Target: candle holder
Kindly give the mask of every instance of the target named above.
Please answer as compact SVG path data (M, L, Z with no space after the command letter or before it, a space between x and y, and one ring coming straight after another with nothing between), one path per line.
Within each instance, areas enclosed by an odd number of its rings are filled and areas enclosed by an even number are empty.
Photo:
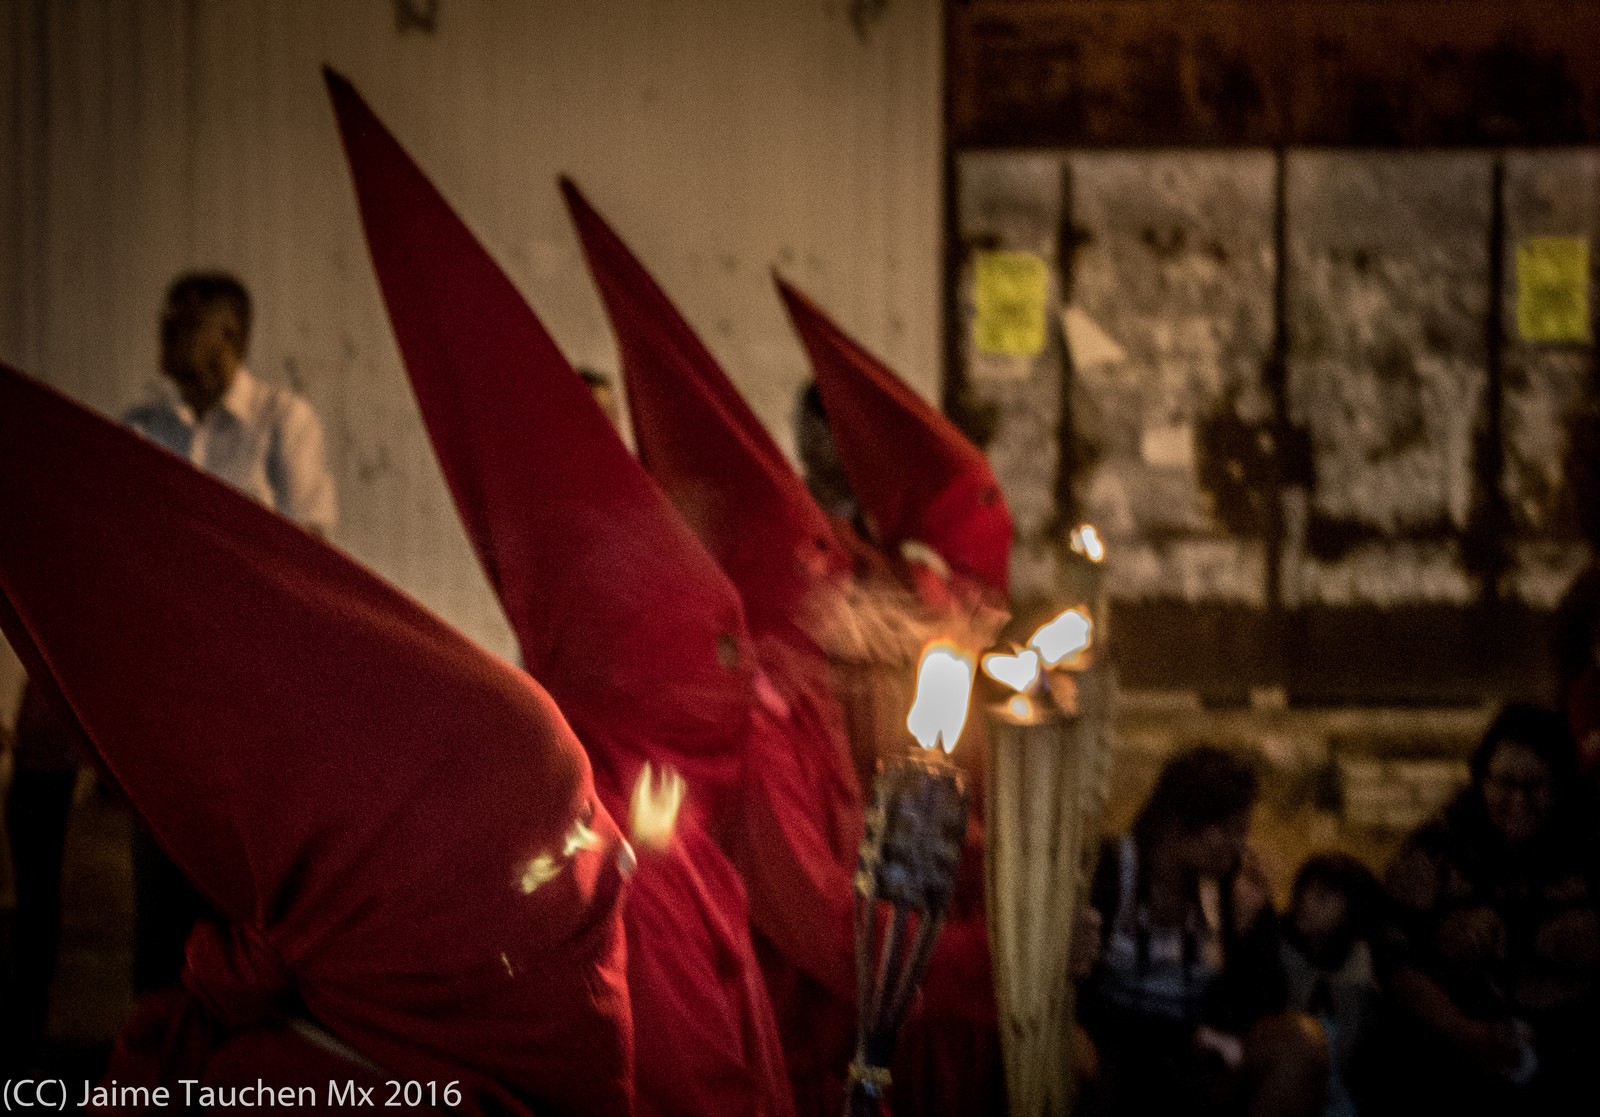
M921 750L886 762L877 773L854 881L855 944L857 967L858 1043L848 1076L845 1117L872 1117L882 1111L898 1034L926 972L932 949L948 913L965 842L969 797L964 777L938 750ZM882 939L874 950L880 900L892 909Z
M1073 1089L1070 1070L1074 988L1070 973L1071 933L1077 908L1092 871L1094 822L1104 805L1110 754L1109 729L1112 681L1109 667L1093 666L1079 672L1046 675L1038 692L987 709L990 749L986 802L986 864L987 908L1010 1111L1013 1117L1061 1117L1068 1112Z

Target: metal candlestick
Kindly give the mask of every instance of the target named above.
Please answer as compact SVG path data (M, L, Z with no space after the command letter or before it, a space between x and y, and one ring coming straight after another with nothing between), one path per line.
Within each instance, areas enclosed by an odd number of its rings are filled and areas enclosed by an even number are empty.
M937 751L920 751L883 764L877 775L854 880L855 941L857 965L858 1041L847 1084L845 1117L870 1117L879 1113L890 1081L889 1067L900 1030L927 969L932 948L947 915L964 846L969 802L965 781L958 769ZM873 947L879 900L891 906L891 916L877 951Z

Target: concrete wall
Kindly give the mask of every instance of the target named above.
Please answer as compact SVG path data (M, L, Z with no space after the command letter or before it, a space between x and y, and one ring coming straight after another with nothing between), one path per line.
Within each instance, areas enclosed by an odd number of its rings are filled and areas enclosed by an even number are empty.
M259 314L249 362L258 374L305 390L328 424L344 516L334 540L498 652L511 652L510 635L466 545L417 418L371 272L319 67L326 61L350 76L521 287L572 359L615 370L612 339L553 183L558 171L572 173L640 253L785 444L791 399L807 368L767 278L777 265L931 397L941 377L941 7L932 0L896 0L858 28L849 0L586 0L582 3L439 0L434 31L397 29L397 8L427 10L426 2L243 0L199 5L171 0L14 0L0 10L0 120L11 156L0 162L0 355L113 416L138 399L156 379L156 313L166 281L188 266L230 267L254 290Z

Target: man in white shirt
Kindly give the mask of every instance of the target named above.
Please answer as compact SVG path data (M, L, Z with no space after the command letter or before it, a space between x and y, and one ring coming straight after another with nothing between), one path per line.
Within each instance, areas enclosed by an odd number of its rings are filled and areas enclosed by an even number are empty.
M308 402L294 391L255 379L243 365L251 320L251 300L242 283L226 273L193 273L180 276L170 287L160 323L162 371L168 382L161 396L128 412L124 420L142 434L226 483L316 533L327 535L335 525L337 513L334 483L327 467L322 426ZM134 836L135 900L134 989L139 994L178 982L188 931L205 907L186 879L141 827Z
M234 277L216 272L182 275L170 289L161 322L163 371L170 384L160 398L132 409L124 419L137 430L206 471L311 530L325 535L333 528L337 513L334 485L326 463L322 427L308 402L293 391L256 380L243 365L251 314L250 299L244 287Z

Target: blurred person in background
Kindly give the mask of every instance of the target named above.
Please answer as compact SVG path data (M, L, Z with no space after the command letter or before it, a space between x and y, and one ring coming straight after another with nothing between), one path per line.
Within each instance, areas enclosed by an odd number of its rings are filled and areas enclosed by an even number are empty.
M1092 884L1090 906L1073 936L1089 949L1078 953L1074 969L1087 975L1080 987L1077 1018L1094 1051L1080 1060L1093 1078L1083 1086L1089 1108L1116 1117L1158 1113L1314 1115L1322 1111L1328 1066L1326 1041L1314 1018L1287 1010L1287 987L1279 955L1277 922L1266 874L1246 842L1260 789L1256 771L1245 759L1224 749L1204 745L1183 751L1166 762L1130 833L1106 841Z
M170 286L160 319L161 370L166 382L156 397L128 411L124 420L143 435L310 531L326 537L337 521L334 481L328 468L322 425L307 400L292 390L258 380L244 365L253 312L250 294L236 277L222 272L193 272L178 277ZM143 827L134 836L135 896L134 988L137 995L178 981L188 931L204 908L197 893Z
M1373 1025L1379 997L1372 942L1382 910L1382 888L1374 873L1355 857L1341 853L1323 853L1307 858L1295 875L1288 909L1283 919L1279 954L1286 981L1290 1009L1311 1015L1321 1024L1329 1045L1329 1075L1324 1117L1353 1117L1362 1110L1364 1063L1373 1039Z
M1600 1074L1593 1057L1600 1048L1600 931L1593 880L1593 830L1570 739L1560 714L1534 706L1511 703L1495 718L1471 759L1469 784L1442 812L1412 833L1386 873L1391 915L1381 942L1385 973L1397 1007L1385 1080L1395 1113L1434 1111L1456 1115L1600 1113Z

